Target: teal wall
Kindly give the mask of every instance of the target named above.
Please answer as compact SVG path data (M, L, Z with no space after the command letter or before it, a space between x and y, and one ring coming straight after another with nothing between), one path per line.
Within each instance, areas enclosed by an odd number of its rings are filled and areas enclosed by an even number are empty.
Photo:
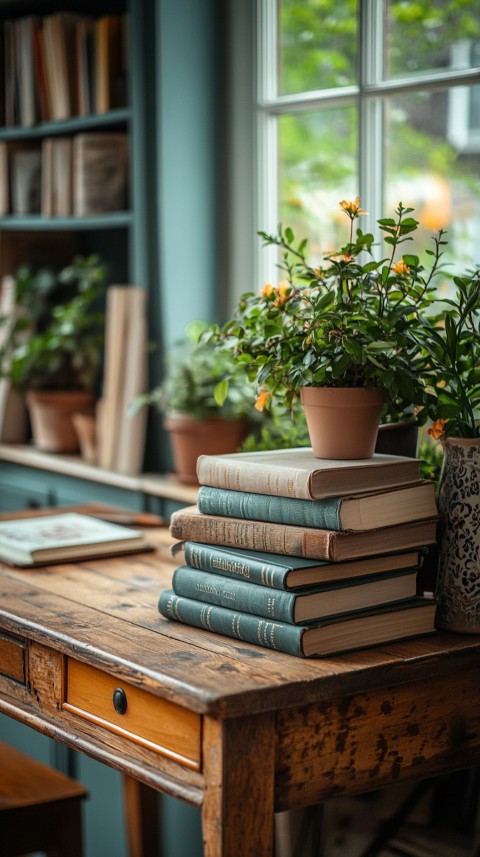
M219 84L216 0L159 0L157 23L157 54L159 87L157 109L159 236L161 319L163 339L166 348L181 337L186 323L196 318L214 319L216 315L218 264L217 207L219 174L218 139L218 96Z

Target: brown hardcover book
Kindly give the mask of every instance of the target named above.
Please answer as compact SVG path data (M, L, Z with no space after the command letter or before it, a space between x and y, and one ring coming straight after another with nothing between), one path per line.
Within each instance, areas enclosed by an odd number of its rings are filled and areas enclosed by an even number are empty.
M240 491L289 497L300 499L318 499L377 490L408 484L419 480L419 460L405 457L375 454L371 459L353 460L330 460L314 458L311 448L298 448L220 455L202 455L197 460L197 476L200 484Z
M73 139L73 202L74 214L79 217L126 210L127 206L128 164L128 142L126 132L86 132L75 135Z
M102 113L120 105L117 93L119 81L122 75L122 24L121 17L116 15L103 15L96 21L96 36L95 68L96 72L95 91L95 107L97 113Z
M409 549L436 543L436 518L423 520L359 532L343 532L225 517L200 513L195 505L175 512L171 516L170 531L175 540L191 541L326 560L334 562Z

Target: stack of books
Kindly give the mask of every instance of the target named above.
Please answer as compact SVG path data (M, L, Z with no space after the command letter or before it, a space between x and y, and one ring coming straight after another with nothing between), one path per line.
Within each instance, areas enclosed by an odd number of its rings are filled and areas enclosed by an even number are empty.
M200 485L197 505L173 513L169 530L176 541L171 551L183 563L174 571L172 588L160 593L159 612L169 619L298 656L317 657L431 633L435 628L435 602L433 597L418 592L418 571L428 546L435 543L437 518L434 483L420 479L419 459L377 454L370 460L335 461L315 459L309 448L199 457L196 471Z

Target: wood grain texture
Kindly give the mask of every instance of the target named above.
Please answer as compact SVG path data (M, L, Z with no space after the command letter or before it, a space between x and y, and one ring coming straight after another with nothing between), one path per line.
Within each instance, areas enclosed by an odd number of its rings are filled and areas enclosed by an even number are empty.
M204 844L204 857L256 857L273 854L274 809L273 805L274 763L274 723L272 715L266 714L260 716L224 721L206 719L204 731L204 762L206 779L202 817ZM257 768L259 757L261 761L262 776L252 776L251 772Z
M308 805L339 794L361 792L417 776L429 776L445 769L468 767L480 751L480 670L478 666L465 672L436 677L428 682L415 682L348 696L318 705L280 712L277 723L277 809L295 805ZM305 743L305 734L312 736L307 751Z
M201 767L201 719L199 715L173 703L161 699L126 683L95 668L68 658L65 677L66 681L64 709L78 716L154 750L196 770ZM119 712L114 708L113 697L116 690L122 691L125 702L125 712Z
M174 623L158 616L157 601L161 588L169 586L175 565L169 553L172 538L164 527L147 533L156 541L157 551L149 554L51 566L33 571L0 566L0 639L25 640L25 684L0 673L0 711L115 768L142 783L202 808L206 857L272 857L273 811L309 805L332 796L370 790L397 779L417 778L477 763L480 759L479 716L480 638L445 633L325 659L305 661ZM111 691L110 682L125 684L166 711L177 705L202 724L201 770L194 770L139 743L128 730L118 733L61 707L65 697L65 662L70 658L83 669L99 671ZM82 691L88 711L88 681ZM184 741L183 723L175 740ZM155 730L154 717L146 720Z
M11 638L0 634L0 673L5 676L13 680L21 683L25 683L25 648L23 640Z

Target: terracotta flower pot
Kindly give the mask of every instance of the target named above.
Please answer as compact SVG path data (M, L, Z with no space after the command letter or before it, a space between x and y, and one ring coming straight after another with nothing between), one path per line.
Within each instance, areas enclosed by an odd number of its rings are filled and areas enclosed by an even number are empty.
M91 392L81 391L55 391L29 390L26 395L26 400L30 418L33 440L36 447L43 451L61 453L67 453L78 452L79 448L78 438L73 423L72 418L75 413L93 411L94 397Z
M203 421L194 419L185 413L164 418L164 427L169 431L174 459L175 472L180 482L188 484L198 484L196 473L197 458L202 454L222 454L236 451L245 437L247 430L247 420L227 420L219 418L211 418Z
M304 407L307 425L314 456L327 459L363 459L372 457L375 450L381 412L387 397L386 392L382 389L310 387L302 387L301 392L301 400Z

